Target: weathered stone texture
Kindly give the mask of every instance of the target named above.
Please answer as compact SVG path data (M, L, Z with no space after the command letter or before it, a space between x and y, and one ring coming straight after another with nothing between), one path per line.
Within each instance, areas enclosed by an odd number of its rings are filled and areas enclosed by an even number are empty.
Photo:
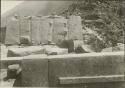
M41 18L39 17L32 17L31 22L31 37L32 41L31 39L33 45L37 45L40 44L40 38L41 40L40 33L40 24Z
M82 30L81 17L79 16L70 16L68 20L68 37L69 39L76 38L81 40L82 38L83 40L82 34Z
M20 42L19 38L20 38L19 30L20 31L19 19L10 19L7 25L6 31L5 44L10 44L14 45L15 44L19 44Z
M68 56L68 55L63 57L63 56L53 58L55 59L50 59L49 62L49 80L50 86L69 86L74 87L80 86L81 83L71 84L64 85L60 84L59 79L61 77L78 77L95 76L102 76L119 75L124 75L124 57L125 56L116 54L116 55L112 53L111 55L107 55L103 53L104 54L96 54L92 56L90 54L78 55L74 55ZM109 83L109 79L108 78L106 83L104 83L106 88L121 88L125 88L120 86L124 85L124 84L125 83L121 82L121 85L119 85L119 87L116 84L120 83L119 82L115 84L115 81L114 84L113 81L110 80L112 82L111 84ZM98 80L95 80L95 82L92 82L93 85L86 84L89 86L93 86L89 88L105 88L100 86L101 84ZM124 78L123 78L119 81L124 81ZM112 86L108 86L107 84L111 85ZM81 84L84 85L84 82ZM89 82L91 80L90 78ZM88 56L89 55L91 56ZM96 84L93 84L94 83Z
M23 60L22 63L22 84L23 86L38 87L45 87L49 86L48 83L48 60L46 59L42 59L39 57L38 56L36 61L36 58L31 58L30 60L26 59L28 60Z

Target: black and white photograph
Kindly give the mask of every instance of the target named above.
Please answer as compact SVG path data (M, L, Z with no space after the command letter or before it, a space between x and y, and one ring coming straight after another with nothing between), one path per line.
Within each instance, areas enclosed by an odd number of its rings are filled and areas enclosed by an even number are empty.
M124 48L125 44L125 0L1 0L1 11L0 46L0 87L6 88L23 87L29 87L52 88L125 88L125 56L124 58L125 50Z

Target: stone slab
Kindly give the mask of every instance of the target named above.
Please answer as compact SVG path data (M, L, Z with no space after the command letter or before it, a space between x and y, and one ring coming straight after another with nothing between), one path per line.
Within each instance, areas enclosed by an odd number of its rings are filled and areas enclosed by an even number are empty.
M31 19L30 21L29 17L24 17L20 18L20 38L22 36L26 36L30 37L31 35Z
M18 19L10 19L7 24L6 32L5 43L6 44L10 44L14 45L15 43L15 45L20 43L20 39L19 41L20 36L19 38L20 35L19 30L20 32L19 21Z
M125 81L124 77L125 77L124 75L108 75L104 76L87 76L73 77L59 77L60 84L74 84L87 83L95 83L100 82L98 83L103 82L121 82Z
M36 55L32 56L28 56L21 58L23 59L19 59L18 60L22 60L21 64L22 66L22 82L23 86L36 87L43 87L66 88L125 88L125 82L122 76L124 75L124 52L106 52L104 53L95 53L77 54L60 55L48 56ZM67 78L72 80L73 79L80 80L84 79L86 81L87 78L88 82L86 83L82 83L78 81L73 81L77 83L71 84L66 84L65 81L66 83L65 78L67 81ZM111 76L112 74L114 78L117 78L117 75L119 80L114 79L116 80L109 79L108 77ZM106 76L108 81L102 82L98 82L97 80L101 80L102 77L102 81L106 79L104 79ZM60 80L58 79L64 79L63 82L65 83L60 83ZM94 82L93 82L89 79L88 81L88 78L91 78L94 80L96 81ZM14 58L10 58L10 61L14 59ZM94 77L98 79L96 80L94 78ZM16 57L15 60L17 60L17 59ZM8 59L5 60L8 61ZM114 82L115 80L117 81L115 82Z
M32 44L35 45L39 45L40 43L40 22L41 18L39 17L32 17L31 22L32 20L31 25L31 34Z
M33 57L29 58L28 57L24 57L24 60L22 60L22 86L26 86L25 87L27 86L32 87L45 87L49 86L48 83L48 60L46 59L41 59L39 56L34 58Z
M53 25L51 19L46 18L42 18L40 22L40 39L41 43L47 43L49 39L51 42L52 40L52 31Z
M52 35L53 39L53 42L57 43L57 44L66 39L68 37L67 33L64 37L64 32L67 32L68 31L67 26L67 20L63 18L57 18L53 19L53 37Z
M28 46L28 47L14 48L12 48L8 49L8 51L7 56L10 57L21 57L30 55L39 54L43 54L44 52L44 48L40 46Z
M107 52L109 53L97 53L81 54L73 55L57 56L50 59L49 60L49 85L53 87L58 86L80 86L81 83L77 85L60 85L59 82L59 78L62 77L70 77L91 76L100 76L117 75L124 75L124 54L122 53L111 53ZM111 84L113 88L125 88L120 86L115 87L113 84L115 83ZM92 88L102 88L99 86L95 86L97 87L89 87ZM104 86L107 88L112 88L109 86ZM84 84L85 83L81 84L84 85Z
M68 37L69 39L76 38L80 40L82 40L83 39L82 34L82 30L81 17L79 16L70 16L68 22Z

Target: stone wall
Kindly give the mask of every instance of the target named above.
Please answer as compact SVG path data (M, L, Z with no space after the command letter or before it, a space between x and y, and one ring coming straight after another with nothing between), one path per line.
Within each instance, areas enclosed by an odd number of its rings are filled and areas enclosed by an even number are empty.
M30 84L27 86L38 87L53 87L62 88L66 87L67 88L72 87L77 88L81 88L85 87L90 88L123 88L125 87L124 76L124 56L123 52L117 52L115 53L110 52L106 53L97 53L91 54L93 53L85 54L76 54L62 55L43 57L37 56L27 57L23 57L26 58L22 61L23 69L22 67L23 73L22 71L23 84L25 83ZM45 62L45 63L42 62L46 61Z
M75 37L77 37L77 39L82 39L82 31L81 18L78 16L72 16L68 18L70 19L65 19L64 17L58 16L52 16L54 17L49 16L37 17L33 16L31 17L21 17L18 19L17 19L18 21L19 22L10 20L9 23L8 21L6 36L6 40L5 44L20 44L20 39L25 38L27 38L32 44L33 45L39 45L41 43L47 43L49 41L53 41L51 42L57 43L61 42L63 40L67 39L71 39Z

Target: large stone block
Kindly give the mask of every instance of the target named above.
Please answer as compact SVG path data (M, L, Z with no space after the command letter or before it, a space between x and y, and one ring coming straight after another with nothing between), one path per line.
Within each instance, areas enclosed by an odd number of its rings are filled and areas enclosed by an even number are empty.
M45 57L45 59L40 57L44 57L42 56L27 56L29 57L24 57L24 60L22 60L22 86L37 87L45 87L49 86L48 83L48 61Z
M24 47L18 48L20 47L16 48L10 48L8 51L7 56L10 57L21 57L30 55L39 54L43 54L44 52L44 48L40 46L27 46L29 47Z
M59 55L68 54L68 49L64 48L60 48L56 46L51 45L53 46L49 45L45 45L43 46L45 50L45 53L48 55L53 55L54 52L56 54L54 55Z
M96 53L78 54L61 55L47 56L43 56L39 55L29 56L24 57L22 61L22 82L23 86L38 87L44 87L69 88L112 88L125 88L124 69L124 53L122 52L111 52L106 53Z
M120 81L120 82L124 81L124 75L109 75L107 76L86 76L72 77L61 77L59 78L60 84L74 84L87 83L91 83L104 82L115 82Z
M59 43L63 40L67 39L68 35L67 37L68 32L67 34L68 31L67 26L67 19L65 19L61 17L57 18L54 18L53 21L53 36L52 34L53 42L54 42L58 44Z
M43 17L40 22L40 39L41 43L47 43L49 39L51 42L52 40L52 30L53 26L52 23L53 23L51 19L45 18Z
M29 17L21 17L20 20L20 36L29 36L30 38L31 34L31 21Z
M8 21L6 31L5 44L13 44L11 45L15 44L19 44L20 42L19 37L20 39L20 30L19 23L20 25L19 20L19 19L12 18L12 19Z
M63 55L52 57L49 60L49 85L52 87L57 87L55 86L62 87L75 87L77 88L84 87L85 84L87 87L88 88L123 88L125 87L124 78L124 53L122 52L111 53L107 52L109 53L94 53L82 54L72 55L74 54L68 55ZM78 78L82 78L84 79L81 80L80 82ZM122 75L122 78L121 76L116 77L116 75ZM86 79L84 78L89 77L91 79ZM97 77L96 80L92 77ZM70 78L72 79L68 79L68 81L67 82L67 78ZM116 82L114 82L114 79L116 79ZM74 78L77 78L77 79L74 80ZM104 79L101 81L99 81L99 80ZM104 81L105 76L106 78ZM75 82L72 82L73 80ZM111 77L112 74L112 79ZM60 79L62 78L63 80ZM69 82L70 80L71 82ZM64 85L63 83L64 81ZM101 79L100 78L101 76Z
M32 17L31 22L32 20L31 25L32 23L31 28L31 35L32 43L33 45L37 45L40 44L40 37L41 39L40 34L40 22L41 18L39 17Z
M82 34L82 30L81 17L79 16L70 16L68 22L68 37L69 39L76 38L82 40L83 39Z

